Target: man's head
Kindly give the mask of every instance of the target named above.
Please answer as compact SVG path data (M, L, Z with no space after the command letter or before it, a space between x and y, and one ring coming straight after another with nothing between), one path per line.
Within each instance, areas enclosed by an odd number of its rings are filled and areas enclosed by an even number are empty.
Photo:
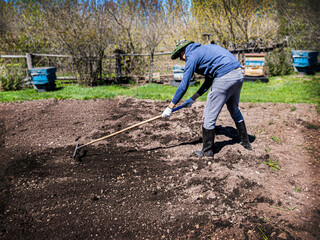
M188 41L184 39L180 40L176 45L175 48L172 53L171 55L171 59L173 59L173 60L179 57L180 57L181 60L183 60L181 54L182 56L182 52L184 55L185 49L189 44L194 43L194 41Z

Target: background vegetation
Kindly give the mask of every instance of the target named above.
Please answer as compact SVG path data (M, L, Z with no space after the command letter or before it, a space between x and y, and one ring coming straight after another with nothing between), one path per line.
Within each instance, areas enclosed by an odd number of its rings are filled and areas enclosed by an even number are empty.
M291 36L292 45L298 48L319 49L320 4L318 0L197 0L73 0L59 0L55 1L43 0L0 0L0 16L1 52L10 53L42 52L70 54L75 57L97 57L101 54L120 48L127 53L139 53L147 51L151 53L157 50L171 50L177 40L183 37L196 40L200 42L205 40L202 34L207 33L212 35L211 39L223 46L236 45L241 46L252 41L267 43L277 42L287 36Z
M204 44L213 41L226 48L231 47L265 46L269 44L276 43L288 36L290 46L296 49L320 50L320 34L319 28L320 2L316 0L173 0L60 0L53 1L44 0L0 0L0 54L50 53L55 54L66 54L70 56L74 72L80 85L89 86L97 85L101 76L111 74L101 71L105 68L103 59L114 52L132 54L132 57L125 59L125 71L130 75L136 75L147 67L150 80L154 67L154 52L171 52L177 41L182 38L191 39ZM282 65L276 69L269 69L271 75L290 73L288 56L288 52L280 52L269 57L269 68ZM151 57L147 60L133 56L138 53L148 53ZM5 62L0 61L0 73L2 77L6 76L2 70L7 67Z

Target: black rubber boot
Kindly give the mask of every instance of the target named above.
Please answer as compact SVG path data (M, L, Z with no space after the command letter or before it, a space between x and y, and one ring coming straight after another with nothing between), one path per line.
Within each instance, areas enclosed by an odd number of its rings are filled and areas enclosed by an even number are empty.
M252 150L252 149L247 132L246 128L245 123L243 120L242 122L236 123L236 126L241 139L241 143L240 144L244 146L246 149L251 150Z
M196 155L200 157L205 157L203 156L209 157L213 157L214 155L213 151L215 134L215 129L210 130L206 129L203 126L202 130L203 138L203 147L201 151L196 151L195 154Z

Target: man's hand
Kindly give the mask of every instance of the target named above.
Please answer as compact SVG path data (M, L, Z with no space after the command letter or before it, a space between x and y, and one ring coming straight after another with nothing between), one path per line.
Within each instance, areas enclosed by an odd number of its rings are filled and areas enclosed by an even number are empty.
M194 102L195 101L191 98L189 98L189 99L185 101L182 105L182 107L191 107Z
M167 107L162 114L162 118L165 118L170 117L171 113L172 113L172 109L169 107Z

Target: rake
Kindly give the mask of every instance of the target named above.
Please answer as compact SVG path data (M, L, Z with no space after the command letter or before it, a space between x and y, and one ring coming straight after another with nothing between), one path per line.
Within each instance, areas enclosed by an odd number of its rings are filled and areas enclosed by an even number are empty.
M117 135L121 133L129 130L142 125L158 119L162 117L162 115L161 115L154 117L150 119L144 121L131 126L116 132L108 135L91 141L85 144L81 145L77 142L75 150L73 156L73 158L75 158L77 154L77 151L82 148L92 144L96 142L110 138ZM173 109L172 112L174 112L184 107L180 106Z

